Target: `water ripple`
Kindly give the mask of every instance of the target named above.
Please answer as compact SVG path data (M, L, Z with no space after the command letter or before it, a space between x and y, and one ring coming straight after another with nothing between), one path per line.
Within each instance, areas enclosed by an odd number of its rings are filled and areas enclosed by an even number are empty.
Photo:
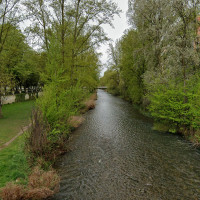
M132 200L200 200L200 152L193 147L178 136L158 132L152 130L152 122L132 108L130 104L101 90L98 93L98 99L96 109L86 114L86 120L84 124L74 132L71 140L68 145L74 150L61 158L57 164L57 168L61 176L61 189L59 193L54 196L53 200Z

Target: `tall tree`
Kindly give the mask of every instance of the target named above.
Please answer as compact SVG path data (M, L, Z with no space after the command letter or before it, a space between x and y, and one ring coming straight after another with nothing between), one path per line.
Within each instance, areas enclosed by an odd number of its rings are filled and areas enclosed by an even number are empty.
M78 56L79 56L90 49L100 45L103 42L107 41L108 39L102 27L103 24L110 24L112 27L112 20L115 14L119 14L120 10L118 10L117 5L111 1L109 2L102 0L94 1L86 0L88 1L79 0L71 1L71 11L69 16L72 17L72 31L71 62L70 75L71 81L73 84L73 74L77 67L82 67L77 65L76 61Z
M20 0L1 0L0 3L0 53L1 53L4 47L4 45L6 41L9 34L9 32L12 27L12 26L16 26L21 20L21 18L18 11L19 11L19 4Z
M32 41L33 44L31 45L35 44L36 46L40 45L39 46L48 51L49 47L49 34L51 25L52 15L49 9L49 1L47 0L24 0L23 5L26 7L27 11L26 16L31 23L29 27L28 27L26 31L30 34L29 37Z
M2 53L4 49L5 45L8 40L9 36L12 35L11 32L12 28L18 24L20 22L21 18L18 11L19 7L18 8L19 2L19 0L1 0L0 3L0 51L1 63L2 61ZM2 97L5 95L7 86L8 87L12 85L11 84L12 77L9 73L7 68L0 63L0 119L2 116Z

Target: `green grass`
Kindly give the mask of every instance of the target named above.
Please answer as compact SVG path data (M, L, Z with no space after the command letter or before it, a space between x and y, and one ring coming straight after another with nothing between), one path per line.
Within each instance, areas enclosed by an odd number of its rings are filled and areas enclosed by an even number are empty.
M34 101L25 101L27 102L13 103L15 104L4 105L2 111L3 109L3 117L4 118L0 119L0 146L5 143L9 141L11 139L18 133L22 130L23 127L28 125L29 123L31 111L33 107L34 103Z
M7 147L0 151L0 187L4 187L7 182L16 181L17 179L23 183L27 178L29 170L28 164L24 152L24 146L25 136L20 136ZM14 137L17 133L21 131L23 127L28 125L29 123L31 111L34 105L34 101L28 101L6 105L3 106L3 117L0 121L0 146Z
M24 140L25 140L24 136L20 136L11 144L6 148L0 151L0 187L4 187L7 182L14 181L18 180L23 183L26 183L27 176L29 172L29 169L25 154L24 153Z

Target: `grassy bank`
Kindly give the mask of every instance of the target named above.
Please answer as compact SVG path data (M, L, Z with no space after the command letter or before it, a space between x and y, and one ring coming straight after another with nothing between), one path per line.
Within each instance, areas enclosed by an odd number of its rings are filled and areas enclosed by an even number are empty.
M38 110L33 111L33 119L32 124L27 138L25 139L23 135L16 140L8 147L2 150L0 158L0 176L1 182L0 187L4 186L0 191L0 196L3 200L30 199L44 199L51 196L58 191L60 178L56 172L52 167L59 155L67 152L66 145L70 131L80 126L85 119L80 114L86 112L91 109L95 108L95 101L97 98L96 93L85 97L81 102L78 110L74 107L75 112L73 113L76 115L71 115L66 121L67 127L71 127L71 129L67 130L67 134L60 134L62 130L57 129L57 132L52 132L49 125L44 119L42 113ZM27 161L24 151L24 144L26 141L26 150L28 157ZM51 134L53 133L58 134L58 136ZM14 183L7 183L10 182L11 181ZM65 109L67 110L67 106Z
M22 184L27 178L27 175L29 171L29 169L25 154L24 153L24 136L21 136L18 138L6 148L0 151L0 187L6 186L5 185L6 183L11 181L18 182L22 180L23 180Z
M26 157L24 153L24 143L25 139L24 136L20 136L7 147L6 147L0 151L0 187L2 187L8 182L17 180L19 182L27 179L27 175L29 171L27 162ZM30 119L31 111L34 105L34 101L27 101L23 102L5 105L3 107L3 117L0 121L0 146L7 142L15 136L21 131L23 127L29 125Z
M29 123L31 111L33 107L34 103L34 101L25 101L27 102L23 102L6 105L3 106L3 117L4 118L0 119L0 146L7 142L14 137L17 133L21 131L23 127L28 125Z

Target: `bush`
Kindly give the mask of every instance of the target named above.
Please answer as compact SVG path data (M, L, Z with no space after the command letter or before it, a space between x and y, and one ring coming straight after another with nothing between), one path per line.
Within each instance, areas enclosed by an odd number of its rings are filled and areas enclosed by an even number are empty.
M46 172L42 170L38 167L34 167L33 171L29 178L28 189L25 195L26 199L36 199L34 200L44 199L51 196L57 192L59 191L59 185L60 179L56 172L53 170L51 170Z
M63 134L67 134L69 131L69 127L66 121L70 118L69 117L74 115L78 112L81 107L81 103L82 101L85 97L85 93L80 87L76 86L69 89L64 88L60 85L58 85L54 83L52 83L44 88L44 92L43 97L37 100L37 104L40 109L47 120L53 132L53 135L55 135L55 132Z
M31 127L29 131L29 134L26 140L26 149L30 154L33 157L39 157L45 155L46 152L48 147L49 143L47 136L50 129L49 128L48 124L44 119L42 112L38 109L36 109L32 111L32 116Z
M38 167L35 167L32 172L30 176L29 175L28 185L27 187L19 185L17 185L13 183L8 183L5 187L1 189L0 196L3 200L28 200L26 199L35 200L39 200L47 198L52 196L57 192L59 191L59 186L60 178L54 170L51 170L46 172Z
M200 129L199 115L200 117L200 109L197 105L197 103L200 99L200 96L196 94L193 92L187 92L190 90L187 90L180 86L170 85L166 86L162 85L160 85L157 89L148 96L150 101L149 109L152 115L156 120L158 122L166 124L171 126L170 128L174 129L175 128L178 130L183 127L186 129L190 130L190 128Z
M19 200L24 199L25 189L23 186L14 184L15 183L8 183L2 190L1 188L0 196L2 199L3 200Z
M83 100L85 97L85 92L80 87L76 86L69 89L64 89L63 87L59 87L54 82L44 88L44 93L42 97L37 100L36 107L37 109L33 111L32 118L32 124L29 135L26 142L26 148L30 156L30 160L33 164L38 163L38 158L43 158L44 160L42 166L46 166L46 162L54 162L57 156L64 153L68 150L65 143L69 136L71 125L69 122L70 117L75 116L79 111L82 105ZM93 104L89 104L89 109L95 105Z
M16 98L15 102L21 102L25 101L25 95L27 94L23 93L20 93L22 94L18 94L14 95L16 96Z

